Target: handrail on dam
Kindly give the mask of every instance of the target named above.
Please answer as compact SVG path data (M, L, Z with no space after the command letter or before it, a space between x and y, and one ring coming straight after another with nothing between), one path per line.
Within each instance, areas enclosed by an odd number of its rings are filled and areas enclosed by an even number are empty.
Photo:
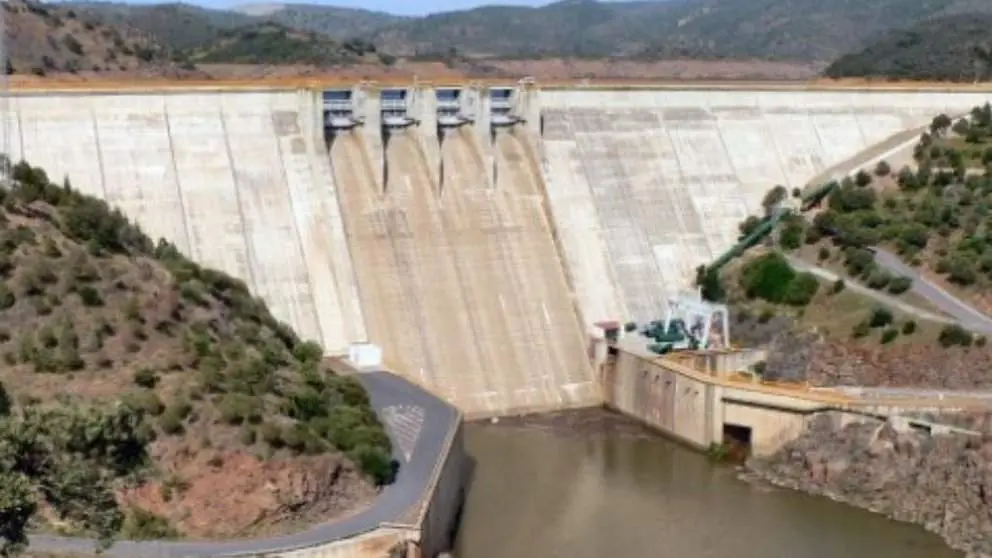
M881 82L859 81L803 81L709 80L688 81L673 79L565 79L543 80L525 83L515 78L498 78L448 77L425 80L415 77L386 77L370 80L356 76L326 75L322 76L302 76L192 80L178 80L152 77L123 80L113 79L68 79L19 77L10 80L10 88L15 93L75 93L156 92L174 90L249 90L320 89L347 86L365 86L372 89L395 87L438 87L471 85L476 87L511 86L529 89L636 90L665 89L686 90L726 90L861 91L944 91L965 92L992 91L992 84L986 83L953 84L938 82Z

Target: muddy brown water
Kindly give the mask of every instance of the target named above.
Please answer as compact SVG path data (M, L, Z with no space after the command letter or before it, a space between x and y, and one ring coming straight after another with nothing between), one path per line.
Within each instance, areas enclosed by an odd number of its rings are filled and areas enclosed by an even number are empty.
M609 413L594 411L528 419L503 420L498 424L469 424L466 428L466 446L477 462L455 549L456 558L956 558L965 556L948 548L937 536L916 527L824 499L741 481L734 466L713 466L705 457Z

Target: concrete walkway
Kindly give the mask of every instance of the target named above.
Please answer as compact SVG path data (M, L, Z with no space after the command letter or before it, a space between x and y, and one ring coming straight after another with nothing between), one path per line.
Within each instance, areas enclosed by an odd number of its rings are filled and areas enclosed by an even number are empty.
M358 378L369 392L373 408L386 424L393 442L394 456L401 464L396 481L385 488L371 507L339 521L315 526L305 531L271 538L218 541L119 541L104 554L114 558L179 558L260 555L315 546L373 531L384 523L401 523L405 515L421 503L431 482L449 434L457 425L461 415L455 408L404 379L384 371L358 373ZM30 537L30 550L92 554L95 544L89 539L38 535Z

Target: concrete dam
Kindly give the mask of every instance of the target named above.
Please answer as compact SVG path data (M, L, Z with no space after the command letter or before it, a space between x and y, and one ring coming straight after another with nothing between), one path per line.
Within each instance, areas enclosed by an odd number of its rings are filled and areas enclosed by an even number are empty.
M587 354L587 331L597 320L650 320L664 313L666 297L690 286L695 267L713 259L736 241L738 222L759 209L762 196L775 183L794 188L899 132L923 126L937 113L961 114L989 97L976 91L831 90L663 87L647 88L539 87L529 84L426 86L215 86L140 90L18 90L3 113L4 134L13 158L43 167L55 182L67 176L74 187L119 207L153 237L165 237L194 259L239 277L304 337L320 341L330 355L344 353L353 342L380 344L391 367L458 406L471 417L596 405L602 396Z

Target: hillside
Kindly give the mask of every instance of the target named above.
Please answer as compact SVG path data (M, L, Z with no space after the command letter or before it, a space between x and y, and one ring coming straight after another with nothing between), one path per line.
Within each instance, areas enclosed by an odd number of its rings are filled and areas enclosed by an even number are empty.
M278 10L268 12L263 17L274 22L297 29L318 32L336 39L343 40L367 36L380 28L407 20L407 18L380 12L331 6L300 4L282 4Z
M302 4L279 4L268 6L249 6L227 10L209 9L185 3L170 3L147 5L110 2L73 2L62 4L84 12L100 21L115 25L124 25L140 29L176 49L186 49L216 40L225 30L271 22L302 31L314 31L339 41L363 36L381 27L404 20L398 16L364 10Z
M883 0L868 3L855 0L821 2L814 0L690 0L683 2L618 2L602 3L591 0L571 0L536 8L494 6L434 15L389 26L373 35L375 42L391 52L410 55L455 52L471 56L527 57L565 54L576 56L639 56L651 58L755 58L781 60L830 61L886 31L915 24L926 18L965 11L992 13L992 4L978 0L954 0L938 3L915 0Z
M107 25L87 19L80 10L17 0L9 0L3 4L8 36L7 44L9 60L8 73L39 76L63 73L84 74L109 72L152 73L175 73L164 48L145 33L130 28Z
M465 63L465 59L522 59L623 57L641 60L676 59L753 59L826 63L878 39L884 33L918 24L927 19L965 13L992 13L992 4L979 0L882 0L868 3L849 0L822 2L811 0L687 0L676 2L566 0L535 8L494 5L468 10L440 13L418 18L403 18L377 12L298 4L247 7L241 13L210 10L179 4L153 6L89 3L77 5L109 21L128 24L144 31L178 50L211 41L227 28L269 22L342 40L359 38L397 56Z
M107 2L72 2L63 5L84 13L96 20L114 26L125 26L139 29L174 49L185 49L216 39L222 31L241 26L248 25L258 22L256 18L234 12L208 9L188 4L174 3L151 5L141 5Z
M930 20L905 30L893 31L859 51L840 57L825 70L824 75L834 78L857 77L871 77L895 79L967 81L992 79L992 35L989 31L992 27L992 14L960 14Z
M247 536L285 530L328 519L365 504L377 493L376 484L391 481L390 443L360 384L353 379L335 375L322 363L320 346L300 340L237 280L188 261L164 240L156 244L103 202L50 183L42 171L21 163L14 167L15 189L0 191L0 352L5 364L0 370L0 443L0 499L4 517L3 546L14 541L26 525L38 530L134 538Z
M303 64L320 67L380 61L374 45L356 39L340 42L314 32L296 30L276 23L260 23L221 31L218 37L208 42L177 53L176 57L192 63L221 64L284 65ZM391 60L384 55L382 59Z

